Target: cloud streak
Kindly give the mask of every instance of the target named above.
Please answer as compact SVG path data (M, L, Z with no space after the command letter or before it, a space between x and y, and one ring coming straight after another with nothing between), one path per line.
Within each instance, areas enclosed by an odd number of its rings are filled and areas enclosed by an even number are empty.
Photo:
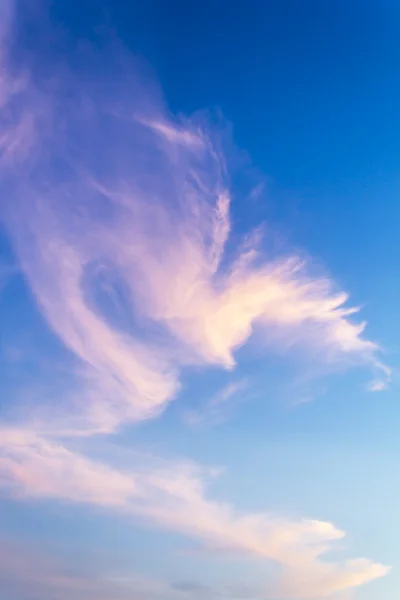
M161 461L159 465L141 466L135 471L118 471L75 453L58 444L43 439L29 431L1 431L0 439L2 454L0 465L0 483L13 494L34 498L50 498L79 503L87 503L103 508L117 510L149 523L202 541L206 549L223 553L244 553L275 562L283 567L283 575L274 586L269 597L290 598L321 598L343 590L352 588L388 574L389 568L366 559L348 560L336 564L320 558L346 535L330 523L313 520L294 521L262 513L238 514L230 505L210 500L206 494L204 474L196 464Z
M226 385L210 398L199 408L195 410L188 410L184 412L183 417L184 422L190 425L208 424L215 425L220 423L226 420L227 414L232 409L232 405L248 390L249 385L246 379L234 381Z

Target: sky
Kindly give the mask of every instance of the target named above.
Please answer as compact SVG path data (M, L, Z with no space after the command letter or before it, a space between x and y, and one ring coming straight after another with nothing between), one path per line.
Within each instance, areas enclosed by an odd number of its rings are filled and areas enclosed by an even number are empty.
M400 560L397 466L399 451L398 365L400 356L398 202L400 13L394 0L302 0L195 1L3 0L0 9L0 578L1 600L353 600L398 599Z

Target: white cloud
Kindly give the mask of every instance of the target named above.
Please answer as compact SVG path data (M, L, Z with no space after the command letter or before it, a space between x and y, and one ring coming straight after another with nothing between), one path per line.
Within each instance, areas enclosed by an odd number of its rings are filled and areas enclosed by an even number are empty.
M61 445L38 436L32 430L4 429L0 432L0 446L2 453L0 457L0 483L15 490L16 494L27 493L33 497L70 499L76 502L85 502L107 506L120 506L126 505L132 495L136 494L134 480L103 465L95 465L89 460L84 457L71 452Z
M373 390L384 388L391 372L379 359L379 347L363 335L365 324L353 322L354 308L346 308L348 294L336 291L332 280L312 277L306 264L294 256L275 260L263 254L257 236L247 236L247 246L226 250L231 231L229 174L218 134L201 118L178 120L171 117L155 93L153 98L141 80L140 65L133 60L117 58L113 64L113 78L93 81L79 73L53 67L52 80L35 84L24 75L13 88L8 72L3 73L4 89L11 89L1 115L3 146L1 174L7 190L3 213L26 278L49 325L86 368L85 395L88 381L102 380L90 396L95 398L87 414L89 431L114 431L120 423L148 418L158 414L178 391L180 370L190 364L217 365L229 369L235 368L235 351L246 343L254 330L261 332L271 351L280 346L301 346L303 355L307 348L319 349L314 355L325 364L364 365L374 372ZM87 68L95 58L88 53L80 58Z
M305 520L295 521L265 514L239 514L229 505L206 498L204 477L199 467L190 463L170 463L160 460L160 465L122 472L91 460L68 450L62 446L33 435L30 431L2 430L0 438L2 457L0 464L0 481L9 492L29 497L55 498L72 502L87 503L110 509L115 509L156 526L181 533L203 542L206 548L227 552L247 553L280 564L283 569L282 581L269 585L280 598L320 598L339 591L355 587L386 574L390 568L366 559L346 560L340 563L325 561L321 557L346 535L328 522Z

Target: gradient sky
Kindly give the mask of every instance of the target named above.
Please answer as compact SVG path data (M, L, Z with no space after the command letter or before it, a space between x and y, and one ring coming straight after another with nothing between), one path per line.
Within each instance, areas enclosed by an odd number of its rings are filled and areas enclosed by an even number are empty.
M399 356L399 174L400 10L393 0L166 1L4 0L0 6L0 398L0 600L328 600L397 600L400 583L400 515L397 496Z

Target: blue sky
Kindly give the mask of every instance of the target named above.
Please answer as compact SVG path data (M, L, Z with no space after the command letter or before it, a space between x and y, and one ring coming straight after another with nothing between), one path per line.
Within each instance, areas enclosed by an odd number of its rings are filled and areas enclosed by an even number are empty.
M398 177L399 10L394 2L249 1L245 2L29 2L6 0L0 10L0 176L1 184L0 277L0 583L5 600L193 600L398 599L400 551L397 537L398 371L400 328L398 324Z

